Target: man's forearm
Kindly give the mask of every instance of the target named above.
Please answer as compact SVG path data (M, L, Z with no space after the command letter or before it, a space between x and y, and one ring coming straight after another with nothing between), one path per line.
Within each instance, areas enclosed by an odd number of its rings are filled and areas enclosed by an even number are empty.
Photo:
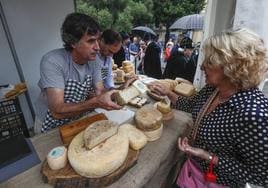
M60 119L73 117L78 115L89 110L92 110L100 106L97 100L97 97L94 97L90 99L79 103L63 103L62 105L58 106L53 110L51 110L52 116L56 119Z

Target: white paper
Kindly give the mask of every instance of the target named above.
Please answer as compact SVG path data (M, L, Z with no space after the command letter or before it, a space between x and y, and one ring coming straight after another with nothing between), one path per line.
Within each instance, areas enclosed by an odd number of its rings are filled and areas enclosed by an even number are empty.
M135 113L132 111L126 108L124 108L120 110L113 110L109 111L101 108L97 108L94 110L98 113L104 113L105 115L108 119L108 120L113 121L119 124L121 124L125 123L129 120L134 117Z
M146 85L142 82L140 80L136 80L136 82L135 80L133 84L132 84L135 88L139 90L139 92L144 94L144 92L145 94L148 89Z

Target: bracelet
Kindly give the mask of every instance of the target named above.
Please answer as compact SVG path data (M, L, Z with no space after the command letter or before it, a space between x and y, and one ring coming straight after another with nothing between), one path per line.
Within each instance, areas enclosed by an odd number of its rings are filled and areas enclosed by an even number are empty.
M213 163L214 165L216 161L215 162L216 158L216 155L214 154L211 155L210 153L209 158L209 162Z

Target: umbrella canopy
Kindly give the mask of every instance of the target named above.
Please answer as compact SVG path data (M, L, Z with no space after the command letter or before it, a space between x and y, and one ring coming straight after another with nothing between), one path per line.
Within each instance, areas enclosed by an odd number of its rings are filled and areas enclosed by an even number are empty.
M190 15L182 17L177 20L171 25L169 29L174 29L191 30L201 30L203 29L204 17L204 16L197 14L192 14L194 15Z
M140 26L136 27L132 29L132 33L137 35L143 38L147 35L145 34L148 34L153 38L157 36L155 32L150 28L145 26Z

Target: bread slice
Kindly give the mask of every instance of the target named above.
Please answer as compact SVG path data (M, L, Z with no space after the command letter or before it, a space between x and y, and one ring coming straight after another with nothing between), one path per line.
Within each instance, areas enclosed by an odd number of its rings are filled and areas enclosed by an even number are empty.
M174 92L180 95L188 97L194 95L195 93L195 89L193 85L181 82L181 83L176 86L174 90Z
M134 98L140 95L139 91L133 86L131 86L123 90L121 90L116 93L115 94L115 98L116 102L120 105L124 105L131 101Z
M100 120L102 121L98 121L92 124L88 127L86 129L84 133L84 139L85 147L90 150L96 146L110 137L114 135L118 132L118 124L117 124L114 122L107 120Z

